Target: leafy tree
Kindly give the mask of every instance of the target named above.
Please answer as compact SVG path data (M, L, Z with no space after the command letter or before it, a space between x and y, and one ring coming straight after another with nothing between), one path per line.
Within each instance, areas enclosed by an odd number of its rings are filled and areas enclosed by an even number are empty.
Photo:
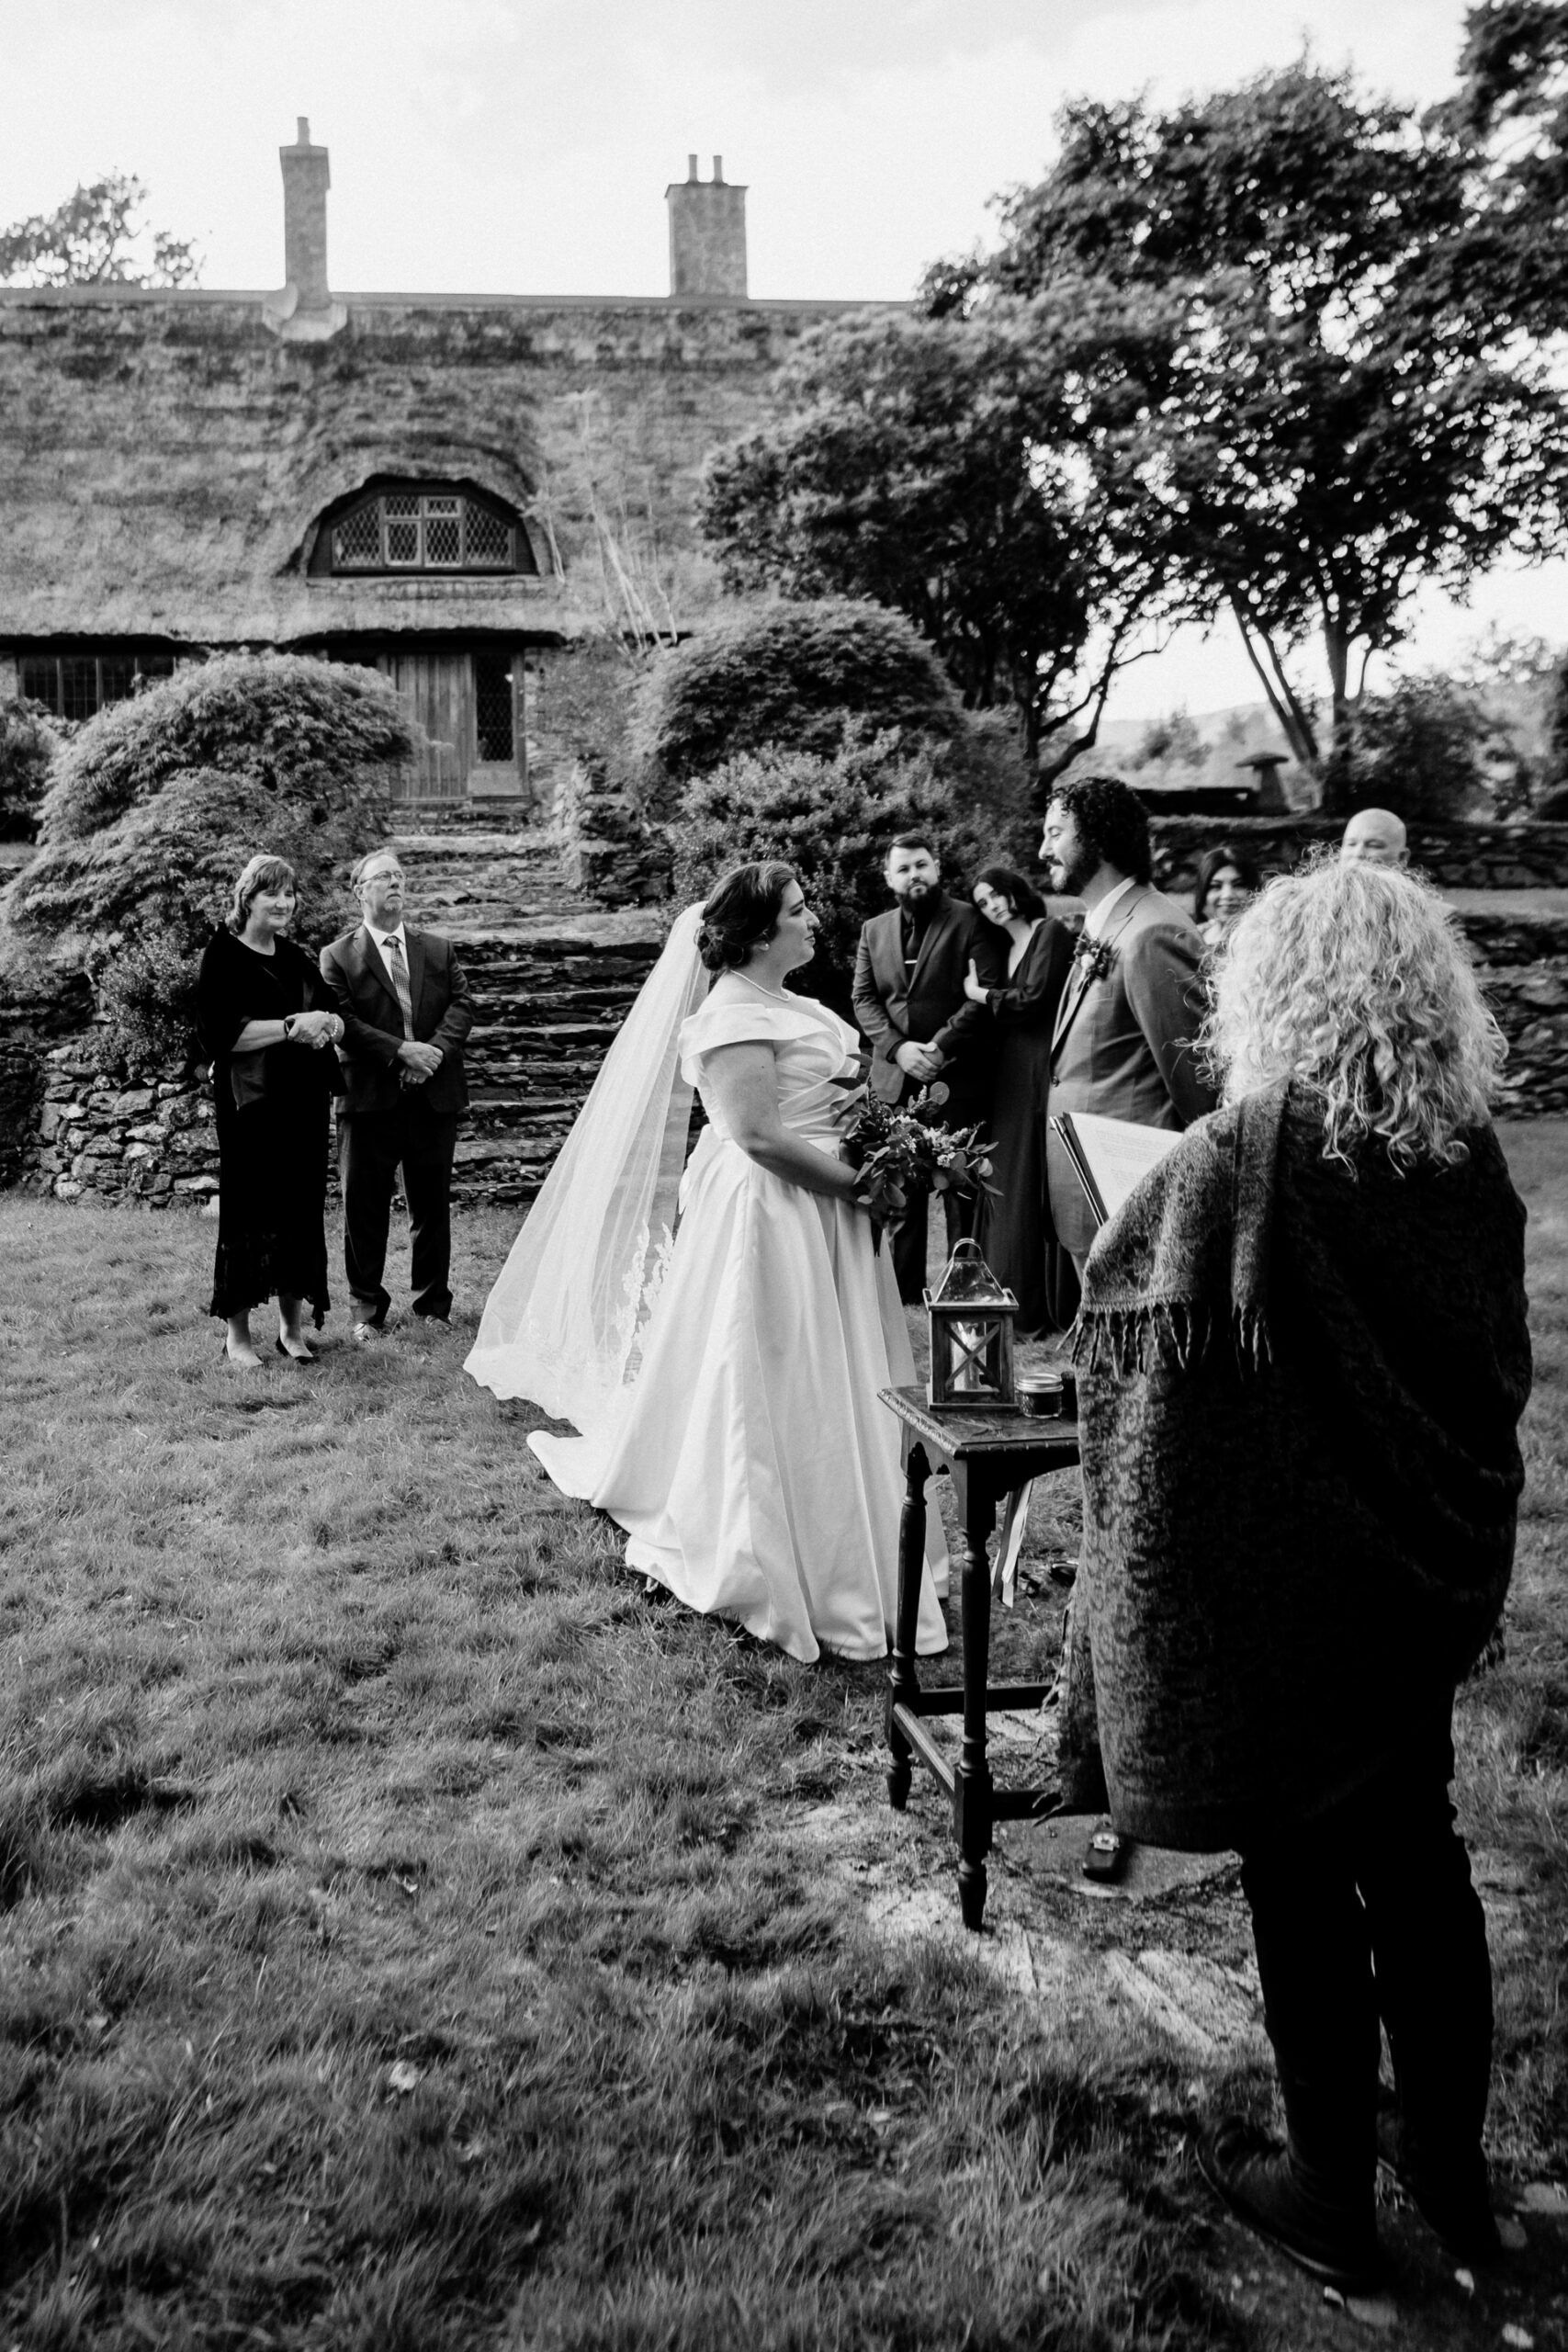
M136 217L148 194L143 182L133 176L112 173L86 187L81 186L52 213L21 220L0 231L0 282L41 286L107 284L172 287L197 283L201 262L193 243L160 230L151 232L151 259L146 259L147 234Z
M1359 704L1343 753L1348 766L1342 795L1345 808L1381 807L1390 808L1408 823L1454 822L1494 814L1490 765L1508 750L1507 731L1486 708L1481 697L1443 673L1427 672L1400 676L1383 692L1366 694Z
M656 659L634 697L629 739L645 790L656 801L733 754L781 744L830 757L852 732L893 729L908 737L953 743L963 730L963 711L941 666L907 620L872 603L832 598L793 604L774 602L728 615Z
M1547 0L1493 0L1470 11L1460 64L1461 90L1435 119L1467 147L1475 183L1473 219L1455 259L1455 274L1468 302L1538 335L1550 336L1568 329L1568 7Z
M1168 535L1140 492L1127 426L1150 398L1167 358L1166 308L1157 295L1079 283L1066 299L973 305L974 264L959 264L928 279L923 316L855 316L818 330L782 372L779 422L709 460L702 519L732 588L781 587L788 596L866 595L904 613L938 652L970 708L1014 707L1032 752L1043 741L1057 755L1092 739L1112 677L1133 653L1137 628L1158 611L1169 583Z
M1167 380L1140 420L1140 471L1151 531L1174 547L1202 616L1229 609L1289 746L1303 765L1322 769L1329 748L1292 662L1314 633L1325 657L1332 741L1343 752L1370 660L1401 642L1414 590L1433 582L1456 594L1505 549L1539 557L1562 538L1562 402L1540 369L1503 349L1496 318L1466 300L1453 261L1472 218L1465 143L1439 122L1421 125L1409 108L1359 99L1348 76L1302 65L1160 113L1142 103L1077 102L1063 115L1061 158L1043 182L1012 199L990 278L1000 290L1049 306L1089 273L1122 293L1157 296L1180 309ZM1328 764L1331 799L1349 774L1343 757Z
M930 743L908 747L894 729L873 735L858 729L829 752L777 745L735 753L692 783L671 829L677 900L703 896L724 869L746 860L780 858L793 865L820 921L816 958L800 976L801 986L847 1012L860 924L890 903L882 877L887 847L897 833L915 824L931 832L949 882L959 891L978 865L998 855L1016 864L1031 854L1036 835L1021 772L996 776L988 795L955 792L951 751Z
M1179 765L1196 768L1205 765L1209 752L1196 724L1184 707L1148 724L1136 746L1133 764L1139 768L1150 765Z

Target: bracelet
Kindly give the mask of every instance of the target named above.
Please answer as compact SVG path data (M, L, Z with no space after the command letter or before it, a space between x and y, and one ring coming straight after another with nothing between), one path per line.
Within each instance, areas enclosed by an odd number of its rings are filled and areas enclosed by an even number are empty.
M283 1022L284 1042L290 1042L292 1038L294 1023L297 1016L285 1016Z

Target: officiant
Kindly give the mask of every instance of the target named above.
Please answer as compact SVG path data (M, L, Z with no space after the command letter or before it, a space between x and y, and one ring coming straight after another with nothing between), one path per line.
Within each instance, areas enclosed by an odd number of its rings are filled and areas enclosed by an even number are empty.
M908 1104L939 1079L948 1094L938 1114L948 1125L962 1126L987 1119L991 1103L997 1033L983 1005L970 1002L964 980L973 960L987 986L1006 985L1005 956L995 933L982 922L975 907L944 893L936 849L925 835L911 831L897 837L887 852L883 876L896 905L863 924L857 954L852 1001L857 1023L873 1047L868 1084L880 1102ZM926 1282L927 1201L915 1199L893 1239L893 1259L902 1300L919 1304ZM950 1192L943 1196L949 1248L971 1227L976 1207Z
M1214 1091L1198 1063L1195 1042L1203 1012L1202 936L1180 906L1151 887L1152 852L1147 812L1125 782L1111 774L1072 771L1055 786L1045 820L1041 854L1055 894L1080 897L1086 908L1084 926L1058 1009L1052 1040L1047 1118L1082 1112L1152 1126L1183 1129L1214 1106ZM1093 1212L1056 1134L1047 1124L1047 1187L1052 1222L1080 1272L1097 1227Z

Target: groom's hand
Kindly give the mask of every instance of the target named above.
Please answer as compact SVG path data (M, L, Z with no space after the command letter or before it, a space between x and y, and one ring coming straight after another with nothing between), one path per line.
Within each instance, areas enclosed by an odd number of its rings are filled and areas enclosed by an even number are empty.
M904 1072L923 1083L929 1082L938 1075L942 1067L942 1057L925 1046L907 1039L897 1050L895 1057L896 1063Z
M434 1074L441 1065L444 1057L440 1049L429 1044L416 1041L406 1041L398 1047L398 1057L402 1062L411 1080L423 1080Z

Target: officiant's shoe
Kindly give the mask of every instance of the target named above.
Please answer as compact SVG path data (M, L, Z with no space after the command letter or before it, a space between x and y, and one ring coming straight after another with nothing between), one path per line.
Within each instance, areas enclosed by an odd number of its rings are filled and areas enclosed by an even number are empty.
M1370 2194L1364 2214L1319 2193L1302 2176L1288 2153L1241 2117L1223 2117L1199 2142L1197 2164L1205 2179L1244 2223L1311 2275L1345 2295L1374 2293L1382 2281L1382 2264Z
M1506 2248L1491 2202L1490 2181L1484 2158L1477 2147L1466 2162L1424 2163L1408 2144L1396 2103L1381 2098L1376 2127L1379 2169L1392 2175L1449 2252L1468 2265L1480 2267L1501 2258Z
M355 1323L352 1329L352 1338L355 1344L361 1346L371 1345L380 1341L386 1337L385 1326L378 1322L362 1320Z

